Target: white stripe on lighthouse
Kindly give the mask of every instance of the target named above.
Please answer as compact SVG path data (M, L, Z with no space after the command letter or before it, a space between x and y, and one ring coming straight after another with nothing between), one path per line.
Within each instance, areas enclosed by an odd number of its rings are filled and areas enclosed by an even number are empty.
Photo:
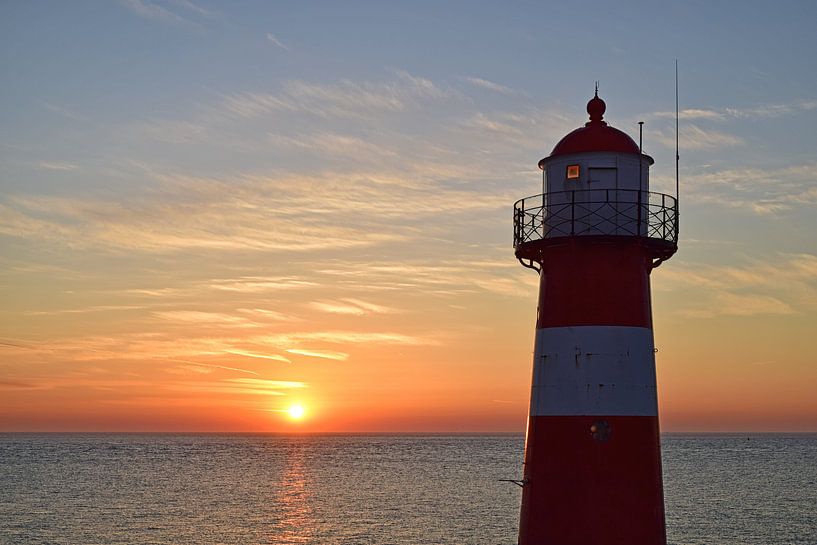
M650 328L618 326L574 326L538 329L536 335L530 416L570 415L629 416L657 416L656 382L653 332Z

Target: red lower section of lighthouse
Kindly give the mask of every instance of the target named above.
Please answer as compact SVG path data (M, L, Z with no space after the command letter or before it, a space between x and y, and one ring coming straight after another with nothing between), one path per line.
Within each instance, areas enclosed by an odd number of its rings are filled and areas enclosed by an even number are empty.
M532 381L531 408L527 433L519 545L666 545L655 366L650 297L650 274L655 257L650 247L638 238L592 236L547 240L529 245L525 250L542 265Z
M656 416L530 416L527 436L519 545L662 545L666 544L658 420Z

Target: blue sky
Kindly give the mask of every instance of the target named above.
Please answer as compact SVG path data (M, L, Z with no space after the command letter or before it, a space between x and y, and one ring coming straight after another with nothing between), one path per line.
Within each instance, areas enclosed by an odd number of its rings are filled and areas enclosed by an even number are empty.
M653 277L658 339L666 356L667 411L679 430L708 418L688 409L697 395L693 373L716 365L715 384L735 391L712 409L739 414L740 396L787 376L768 402L787 392L803 416L795 427L811 427L817 407L801 386L817 381L811 366L817 350L809 335L817 316L817 184L817 60L817 4L809 2L610 2L535 3L233 2L123 0L106 2L17 2L0 7L0 127L0 287L8 306L1 316L8 340L30 348L6 355L0 375L29 385L53 376L70 385L64 358L90 377L105 353L103 381L117 381L117 354L127 354L128 371L156 379L156 352L187 361L243 352L292 360L293 349L343 360L348 370L265 370L267 380L299 380L330 398L376 365L354 348L366 343L422 348L411 357L419 373L469 357L486 379L460 394L474 415L485 399L524 415L536 281L511 256L511 204L539 189L538 163L568 131L584 123L595 80L608 106L605 120L636 137L638 121L645 121L645 151L654 157L652 188L674 191L674 62L679 60L681 84L681 251ZM205 351L215 333L186 329L202 323L269 333L266 337L227 336ZM416 386L432 405L457 388L454 376L443 373L439 390ZM497 353L519 362L508 374L496 367ZM374 377L370 390L374 400L386 390ZM728 386L735 375L746 376L746 384ZM773 339L789 347L776 357Z
M456 107L500 110L555 109L571 117L582 117L585 98L596 79L612 107L607 115L632 132L636 119L647 120L647 130L665 130L665 125L647 118L647 113L672 109L672 61L680 59L684 107L709 109L726 117L719 123L699 119L696 125L712 131L736 133L747 144L729 149L748 167L808 160L813 150L812 117L798 108L811 104L817 83L813 52L817 47L812 27L816 7L809 2L743 3L739 11L729 2L689 2L659 6L648 3L483 4L479 3L251 3L134 2L22 3L6 6L2 26L4 79L2 119L8 145L34 141L56 155L138 154L131 144L111 134L135 121L194 120L226 96L279 90L288 80L326 86L340 81L385 82L401 71L427 79L444 89L468 93ZM473 88L466 78L480 78L514 90L516 96ZM786 123L776 122L775 108L785 109ZM550 144L542 131L540 147L544 156Z

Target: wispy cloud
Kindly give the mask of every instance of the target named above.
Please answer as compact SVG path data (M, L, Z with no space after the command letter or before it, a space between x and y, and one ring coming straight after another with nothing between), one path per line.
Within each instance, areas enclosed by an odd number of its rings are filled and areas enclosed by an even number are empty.
M695 119L699 120L722 121L732 118L737 119L771 118L803 112L817 110L817 99L792 101L788 103L766 104L741 108L729 107L720 109L702 108L691 108L679 110L679 118L686 120ZM663 118L674 118L676 114L672 111L652 112L648 117Z
M286 51L289 51L290 48L278 39L275 35L271 33L267 33L266 36L267 41L277 47Z
M401 71L397 71L395 80L383 82L356 82L345 80L332 84L318 84L295 80L284 83L281 93L242 93L225 97L223 105L226 111L244 117L251 117L275 111L296 111L324 117L358 118L370 117L378 112L398 112L417 107L422 100L438 100L452 96L452 92L441 89L430 80Z
M70 171L75 170L79 168L79 166L75 164L66 162L51 162L43 161L38 164L39 167L43 169L57 171Z
M538 277L531 275L526 275L521 277L518 275L512 278L505 278L494 276L488 276L476 277L473 281L475 285L487 291L502 295L522 297L532 297L538 286Z
M212 289L231 292L255 293L309 288L317 286L315 282L306 280L296 277L276 277L247 276L238 278L222 279L214 279L207 283L207 286ZM262 311L259 309L254 309L257 314L263 314L266 312L266 316L276 316L268 311Z
M166 23L191 23L188 20L158 4L147 0L120 0L125 7L132 12L144 18L150 19Z
M188 365L181 367L192 370L200 373L204 371L208 373L212 372L218 369L232 371L259 376L260 374L254 371L240 368L220 365L193 361L187 361L179 359L172 359L172 361L177 361L184 362Z
M700 301L686 303L676 312L681 315L692 317L775 315L785 315L817 309L817 256L810 254L783 254L738 266L720 266L700 264L675 265L662 271L662 275L656 278L656 288L662 291L682 291L688 294L693 287Z
M277 311L257 308L240 308L236 311L256 317L256 319L262 319L276 321L284 321L289 322L296 321L297 318Z
M289 346L315 342L339 344L405 345L410 346L433 345L440 344L438 340L428 337L424 337L395 332L355 331L297 331L267 335L255 336L246 340L259 345L284 346Z
M0 380L0 390L25 390L48 389L48 385L41 382L34 381L14 380Z
M346 304L335 302L316 301L310 303L310 306L318 311L336 314L359 315L365 315L367 312L363 309L355 305Z
M789 103L769 104L746 108L728 108L724 111L729 115L739 118L769 118L778 117L795 113L817 110L817 100L800 100Z
M291 360L290 360L284 356L277 354L264 354L235 349L228 349L223 351L225 353L243 356L251 358L259 359L263 359L277 361L287 363L291 363Z
M306 383L299 381L286 381L262 379L238 378L231 379L225 379L229 382L252 385L255 386L260 386L279 389L300 389L308 387Z
M212 12L196 4L190 0L169 0L171 3L189 11L198 15L206 17L213 17L214 15Z
M285 395L284 391L295 389L307 388L307 383L296 381L284 381L249 378L236 378L219 381L201 381L181 383L173 383L162 386L161 389L172 391L229 394L244 396L278 396Z
M303 356L324 359L328 359L338 361L346 361L350 356L346 353L334 351L306 349L287 349L286 351L289 353Z
M173 144L190 144L203 143L210 135L210 129L203 124L190 121L171 120L161 119L149 119L151 120L139 121L129 126L128 129L133 131L142 138L149 139L159 142Z
M0 348L7 354L24 358L28 361L44 361L57 356L64 362L132 361L161 363L169 362L199 365L213 365L226 369L238 367L225 359L229 356L234 362L236 357L290 363L290 359L276 352L341 360L346 360L349 354L333 349L313 348L317 345L401 345L406 346L439 345L439 340L429 336L419 336L396 332L319 330L267 333L228 327L214 323L212 329L201 331L201 325L191 321L193 331L176 332L172 331L72 337L41 342L9 340L0 344Z
M502 85L482 78L474 77L465 77L466 81L478 88L486 89L492 91L503 94L510 95L514 93L514 91L508 87Z
M382 159L387 159L396 157L398 153L383 146L355 137L336 133L324 132L299 137L292 137L273 134L268 135L269 140L272 145L284 148L294 148L319 152L323 155L332 155L346 157L370 157L375 156Z
M0 234L111 253L253 252L293 252L336 251L407 243L417 238L435 238L476 221L489 221L489 214L499 213L518 193L498 179L493 170L505 170L491 159L502 151L535 146L543 124L551 127L555 118L547 113L454 113L449 121L432 124L433 137L418 139L400 129L382 129L380 113L421 114L452 99L461 105L469 102L443 84L399 70L381 80L323 83L292 81L281 84L276 91L255 95L235 94L188 120L154 119L127 125L137 142L152 141L185 147L225 143L251 147L241 153L268 153L271 146L280 148L288 158L304 158L317 154L328 163L323 171L303 173L299 169L198 176L146 167L139 169L140 185L124 199L113 199L106 195L76 197L17 194L0 200ZM267 119L244 121L269 112L283 112L299 122L272 126L298 126L304 133L271 134ZM259 292L284 288L271 282L246 280L234 284L214 282L213 290ZM328 115L347 128L343 132L324 120ZM259 130L255 138L247 135L248 124ZM300 122L316 116L318 125Z
M741 145L745 143L744 139L738 136L721 131L703 128L698 125L689 123L681 125L680 132L680 144L683 149L688 150L715 150L723 148ZM656 140L667 148L674 148L676 143L674 129L666 129L656 133Z
M680 110L678 113L680 119L688 120L691 119L716 120L721 120L726 117L726 113L710 109L691 108ZM661 118L675 118L676 114L675 112L663 111L665 112L655 112L650 115L650 117Z
M817 178L817 163L806 163L768 168L746 168L726 169L684 176L685 193L696 202L709 203L735 208L739 208L766 215L784 212L799 207L807 207L817 204L817 186L814 182Z
M434 179L415 178L408 180L389 175L378 175L328 173L324 175L243 176L220 180L182 176L157 176L159 188L130 198L127 203L89 198L23 195L11 196L0 204L0 234L62 241L76 247L98 246L120 252L134 250L165 253L179 250L248 251L307 251L350 248L405 241L415 230L401 228L396 221L442 214L450 221L480 210L497 210L506 205L511 196L497 193L480 193L455 185L446 185ZM225 284L220 289L245 289L252 286L252 281L232 286Z
M24 313L25 315L36 316L56 315L67 314L81 314L101 312L107 312L127 310L136 310L146 308L142 306L130 305L96 305L87 307L80 308L37 311L28 311Z
M512 260L499 262L471 259L464 259L460 262L445 260L433 262L406 262L398 264L385 262L365 263L349 263L339 267L322 269L320 273L332 276L349 278L348 282L363 280L367 289L416 292L419 286L423 286L425 291L431 291L441 294L459 294L479 292L488 292L507 295L528 297L535 292L538 282L534 275L518 275L517 266Z
M185 293L185 289L164 287L166 288L133 288L122 290L124 294L155 298L166 298L181 295Z
M87 117L69 109L43 100L36 101L48 110L73 121L83 122L88 121Z
M357 299L349 298L338 301L318 301L310 303L311 307L322 312L337 314L357 315L376 314L385 314L398 312L393 308Z
M512 124L499 120L489 118L484 114L479 112L462 124L466 127L503 135L516 136L520 136L524 134L522 130Z
M344 302L357 306L367 312L375 314L387 314L400 312L399 310L392 307L373 303L368 301L352 298L343 299Z
M229 314L199 311L179 310L174 311L168 311L154 312L153 314L158 317L173 322L177 322L190 323L205 326L232 327L245 328L261 327L260 325L246 318Z
M817 255L805 254L777 254L739 266L733 265L718 265L692 264L682 267L677 265L662 272L659 282L663 284L690 286L695 285L705 288L726 289L741 289L763 287L780 289L794 287L802 283L813 284L817 290Z
M768 315L781 315L794 314L795 310L788 304L772 296L753 294L741 294L724 292L716 294L710 305L703 307L680 308L677 314L692 318L711 318L717 316L745 316Z

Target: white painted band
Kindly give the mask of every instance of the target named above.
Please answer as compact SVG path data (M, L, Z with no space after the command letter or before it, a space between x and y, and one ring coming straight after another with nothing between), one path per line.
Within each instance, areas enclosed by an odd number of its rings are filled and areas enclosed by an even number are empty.
M653 332L650 328L615 326L575 326L537 329L534 357L530 416L561 415L657 416L657 402Z

